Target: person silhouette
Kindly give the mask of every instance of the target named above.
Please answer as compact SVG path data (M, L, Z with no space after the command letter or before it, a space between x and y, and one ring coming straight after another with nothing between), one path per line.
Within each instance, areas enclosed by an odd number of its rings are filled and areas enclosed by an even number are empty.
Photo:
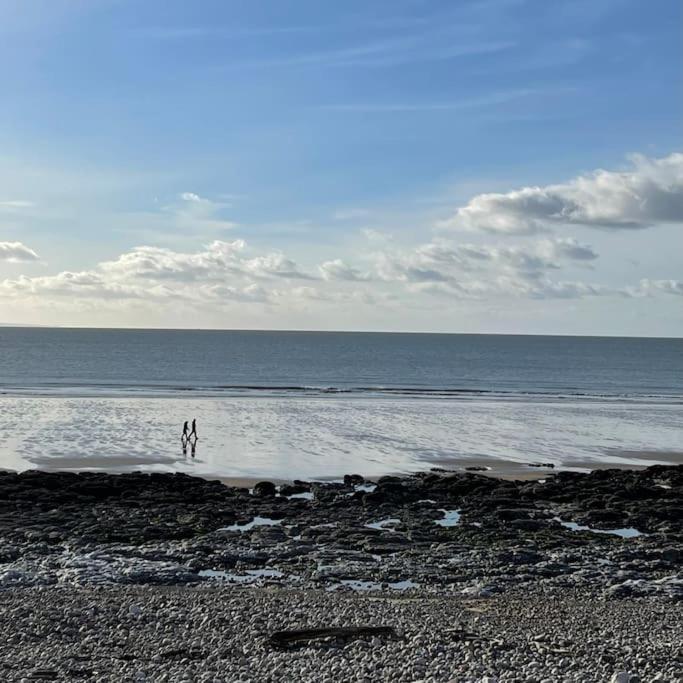
M198 438L198 436L196 426L196 418L193 418L191 431L189 437L191 438L193 435L195 438L195 442Z
M183 425L183 430L181 438L181 442L182 440L184 442L188 440L188 429L189 429L188 425L188 421L185 421Z

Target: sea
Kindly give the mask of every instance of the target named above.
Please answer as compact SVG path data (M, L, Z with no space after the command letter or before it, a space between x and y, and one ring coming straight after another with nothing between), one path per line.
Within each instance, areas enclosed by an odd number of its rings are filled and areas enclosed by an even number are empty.
M373 476L442 467L448 470L480 465L495 471L505 463L522 469L536 463L579 470L594 466L672 463L683 453L683 339L332 332L144 330L0 327L0 469L33 470L176 471L221 478L334 479L350 472ZM197 419L197 445L182 448L182 422Z

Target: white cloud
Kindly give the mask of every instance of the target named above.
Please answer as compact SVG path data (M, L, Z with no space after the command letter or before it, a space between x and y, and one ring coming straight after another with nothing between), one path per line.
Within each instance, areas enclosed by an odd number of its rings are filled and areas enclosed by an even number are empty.
M253 283L242 287L238 287L221 284L206 286L201 287L201 293L211 298L226 301L253 302L264 302L268 301L268 292L262 287Z
M374 229L369 228L361 230L361 233L369 242L377 244L385 243L390 241L393 239L393 235Z
M195 193L189 192L184 192L180 194L180 198L185 201L199 203L203 201L209 201L207 200L203 200L200 196Z
M184 253L162 248L141 246L123 254L115 261L105 262L99 265L99 270L114 278L125 279L133 278L180 281L185 282L199 278L208 279L228 273L237 274L243 271L243 260L239 255L246 247L245 241L237 239L231 242L215 240L203 251L192 253Z
M640 280L639 293L647 295L652 295L661 292L669 294L683 296L683 281L671 279L656 280L646 279Z
M299 270L295 262L279 253L273 253L262 256L258 256L252 259L243 261L241 265L246 272L256 277L278 277L294 279L314 279L314 277Z
M24 262L37 261L39 258L36 252L32 249L20 242L0 242L0 261L17 262Z
M339 258L334 260L326 261L319 265L319 270L323 279L327 281L343 280L344 281L358 281L367 280L368 276L363 274L360 270L349 265Z
M424 244L411 251L394 253L380 252L376 255L376 267L379 278L388 281L394 280L404 282L459 282L464 274L483 271L510 272L526 277L537 277L546 271L560 269L568 262L585 262L597 259L598 255L590 245L581 243L571 238L540 240L524 246L457 244L441 240Z
M532 298L565 298L606 294L608 290L596 285L570 281L555 282L548 277L550 273L561 270L569 265L584 264L599 258L593 248L572 238L541 239L521 246L460 244L441 240L432 241L409 251L397 252L379 252L375 254L375 269L378 280L403 283L412 293L430 293L461 298L485 298L513 296Z
M26 208L30 208L34 206L33 202L22 200L0 200L0 210L7 210L11 211L18 210Z
M191 253L179 252L164 248L141 246L124 253L114 260L102 262L91 270L76 272L64 271L52 276L32 277L23 276L12 280L8 279L0 282L0 296L11 297L31 296L36 297L55 297L66 296L84 299L194 299L198 301L206 297L216 300L251 301L266 301L269 297L268 291L258 281L314 279L300 269L295 262L276 252L250 257L245 241L239 239L229 242L216 240L201 251Z
M598 258L598 255L590 245L579 242L573 238L556 238L552 240L544 240L538 243L538 247L539 253L543 254L550 259L565 259L577 261L592 261Z
M480 194L471 199L467 205L458 209L454 217L442 223L444 227L516 235L544 232L563 225L582 225L608 229L630 229L645 228L658 223L683 222L683 154L675 153L663 158L651 160L643 156L634 156L632 169L621 172L599 170L562 184L528 187L506 193Z

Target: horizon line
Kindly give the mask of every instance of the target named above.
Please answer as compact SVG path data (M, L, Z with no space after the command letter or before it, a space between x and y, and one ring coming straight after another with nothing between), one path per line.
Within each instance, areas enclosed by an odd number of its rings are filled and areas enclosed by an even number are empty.
M162 327L107 327L72 325L51 325L0 323L0 330L5 329L54 329L77 330L172 332L234 332L247 333L251 332L266 333L319 334L347 334L408 335L474 336L545 337L572 338L605 339L644 339L683 340L683 336L632 335L610 334L573 334L551 333L497 332L464 332L418 331L374 330L345 330L299 329L255 328L212 328L208 327L186 328Z

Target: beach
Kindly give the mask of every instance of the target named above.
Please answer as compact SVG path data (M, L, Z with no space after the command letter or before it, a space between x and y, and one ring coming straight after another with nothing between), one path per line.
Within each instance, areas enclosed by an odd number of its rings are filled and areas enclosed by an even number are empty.
M213 587L181 588L127 586L112 588L27 589L3 595L3 642L0 646L0 666L6 681L52 680L246 682L315 681L320 683L394 681L455 681L462 683L486 681L680 681L680 661L675 653L681 638L680 611L650 602L626 600L607 602L588 590L516 589L485 601L460 596L378 595L370 596L290 589ZM285 650L271 647L267 633L274 629L344 626L351 624L390 624L396 631L396 636L330 640ZM614 673L638 672L638 678L614 678Z
M339 482L259 482L248 488L180 474L31 472L0 474L0 587L3 599L0 614L6 636L0 650L7 680L273 681L277 680L328 681L610 681L677 681L681 672L681 580L683 467L656 466L638 470L599 470L589 473L547 471L541 481L499 479L474 472L433 471L369 481L351 474ZM279 630L330 627L389 627L390 634L314 640L279 649L268 640Z
M680 442L683 363L681 340L398 334L5 329L0 332L0 412L4 429L0 457L0 681L178 681L222 683L249 681L448 683L589 681L623 683L679 680L683 586L683 456ZM183 447L182 424L196 419L198 438Z
M0 0L0 455L0 683L683 683L683 149L681 145L683 0L203 0Z

